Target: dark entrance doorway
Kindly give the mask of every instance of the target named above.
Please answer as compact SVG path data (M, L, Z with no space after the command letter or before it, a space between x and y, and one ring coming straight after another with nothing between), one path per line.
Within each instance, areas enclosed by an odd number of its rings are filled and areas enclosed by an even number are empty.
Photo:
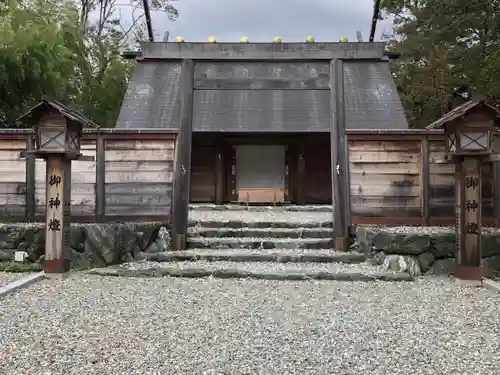
M214 203L221 204L231 202L249 204L331 204L332 200L330 147L329 134L237 134L203 133L193 133L191 164L190 201L194 203Z

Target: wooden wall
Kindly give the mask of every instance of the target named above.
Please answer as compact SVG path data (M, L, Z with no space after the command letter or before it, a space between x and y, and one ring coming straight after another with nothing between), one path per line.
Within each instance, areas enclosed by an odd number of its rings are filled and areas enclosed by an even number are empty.
M175 132L168 130L141 131L117 130L106 129L98 131L85 131L80 149L83 155L94 157L94 161L72 161L71 202L72 219L76 222L125 221L157 220L166 222L170 220L175 139ZM47 178L45 160L32 158L21 158L20 153L33 143L31 130L0 131L0 199L0 220L11 220L38 221L44 220L46 205L45 186Z
M389 141L369 140L351 140L349 144L350 162L350 186L353 216L405 216L409 217L416 216L421 216L421 168L420 164L421 154L421 146L419 142L402 140Z
M442 133L421 131L349 131L348 138L350 157L350 187L353 223L434 225L438 224L451 225L454 221L454 168L452 164L443 164L444 142ZM81 148L84 154L95 157L94 161L76 161L72 163L72 214L75 221L117 221L168 220L171 212L175 133L167 130L141 131L112 129L85 133ZM20 154L31 142L32 133L28 131L0 131L0 219L12 218L28 221L43 219L45 207L45 162L38 160L21 158ZM311 150L306 147L302 151L310 157L305 163L303 180L307 181L303 195L306 203L328 203L331 189L329 166L330 162L327 148L318 146ZM214 199L215 192L207 181L214 180L215 149L207 144L200 145L207 149L193 156L191 195L194 200ZM494 180L500 187L500 162L494 165L485 164L483 168L483 221L487 225L500 224L500 190L495 190ZM291 151L290 190L296 193L299 176L296 172L299 152ZM300 142L291 148L298 149Z
M174 140L127 140L119 139L117 140L106 140L105 145L105 215L109 217L161 215L169 216L171 204L174 150Z
M26 160L20 157L20 152L26 150L27 143L25 139L11 139L7 137L0 142L0 219L14 217L24 216L26 201Z

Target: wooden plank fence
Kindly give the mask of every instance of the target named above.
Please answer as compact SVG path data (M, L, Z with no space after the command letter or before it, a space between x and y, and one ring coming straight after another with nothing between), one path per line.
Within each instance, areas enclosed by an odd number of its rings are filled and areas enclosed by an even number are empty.
M72 161L71 204L72 220L76 222L137 221L170 221L170 213L173 172L173 156L176 132L169 130L149 131L105 130L84 132L81 149L82 154L95 157L94 161ZM32 130L2 130L0 134L0 219L4 221L44 221L46 202L45 183L46 179L45 160L20 157L20 152L34 146Z
M348 130L350 166L350 190L353 224L420 225L452 225L454 221L454 165L441 163L444 157L444 134L439 131L412 130L398 131L359 130ZM85 131L82 145L82 153L96 157L94 162L78 161L72 163L72 221L77 222L142 221L170 221L172 196L174 155L176 132L170 129L160 130L131 130L103 129L96 131ZM0 221L43 221L45 205L45 162L34 158L20 159L20 152L33 147L33 133L29 130L1 130L0 135ZM498 226L500 219L500 168L498 162L483 165L483 224Z

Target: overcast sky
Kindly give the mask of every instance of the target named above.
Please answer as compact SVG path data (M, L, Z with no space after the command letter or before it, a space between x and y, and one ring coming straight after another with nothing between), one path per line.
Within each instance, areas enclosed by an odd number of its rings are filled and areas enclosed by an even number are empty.
M174 22L169 21L165 14L155 12L152 16L155 35L155 40L161 40L165 31L169 29L172 42L176 36L182 36L187 41L206 41L209 36L215 36L218 41L238 41L243 34L252 41L259 42L270 42L276 36L280 36L283 41L304 41L308 35L314 36L317 41L337 41L343 36L347 36L350 41L356 41L356 30L362 31L364 40L368 40L373 6L373 0L215 0L211 1L203 0L179 0L176 4L180 14L178 20ZM376 38L378 39L383 31L390 31L390 21L378 22Z

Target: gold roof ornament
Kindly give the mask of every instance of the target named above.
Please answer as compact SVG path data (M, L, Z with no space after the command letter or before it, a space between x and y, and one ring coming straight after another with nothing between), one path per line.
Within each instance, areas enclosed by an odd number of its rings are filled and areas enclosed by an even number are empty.
M240 39L240 42L243 43L249 43L249 41L248 37L244 36L243 35Z
M180 36L177 36L175 39L176 42L180 43L184 42L184 38Z
M306 42L309 43L313 43L315 42L315 38L313 36L309 36L306 38Z
M217 42L215 37L213 36L212 36L208 38L208 42L211 43L215 43Z
M282 41L281 37L277 36L273 39L274 44L275 43L281 43Z
M340 38L340 42L344 43L348 42L348 38L345 36L344 36Z

